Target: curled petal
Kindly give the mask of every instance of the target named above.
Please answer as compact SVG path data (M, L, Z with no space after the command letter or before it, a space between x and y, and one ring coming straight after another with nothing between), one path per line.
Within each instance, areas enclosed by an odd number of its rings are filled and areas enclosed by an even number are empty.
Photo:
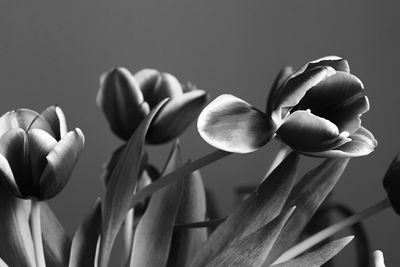
M38 113L32 110L28 109L18 109L16 110L10 111L6 113L0 117L0 135L1 137L4 133L13 128L20 128L24 130L27 130L31 124L34 119L39 115Z
M292 67L284 67L278 74L270 90L267 100L267 104L266 108L267 114L271 114L274 108L275 99L278 94L279 90L281 87L293 73L294 72Z
M47 162L46 157L57 143L53 136L44 131L40 129L33 129L28 132L29 151L31 171L31 181L33 186L36 193L40 193L40 186L39 188L40 181L40 177L42 173L46 166Z
M318 66L329 66L333 68L337 71L341 71L345 72L350 73L350 68L348 63L347 60L337 56L328 56L309 62L306 69L310 69L314 68Z
M110 125L112 131L119 137L124 140L127 140L143 119L150 111L148 104L144 100L143 95L136 81L128 70L124 68L116 68L104 75L97 96L97 104L103 111Z
M197 127L201 136L206 142L215 147L225 151L239 153L248 153L256 150L266 144L273 137L276 127L268 116L244 101L232 95L225 94L218 97L207 106L203 110L198 118Z
M43 118L48 122L51 127L54 134L56 140L60 140L67 132L67 126L65 116L62 110L59 106L55 105L53 105L44 110L40 115Z
M13 128L2 135L0 139L0 153L5 157L8 162L13 174L13 176L21 194L20 197L25 196L31 196L33 192L30 176L31 177L29 162L28 142L28 138L26 133L23 129L19 128Z
M53 148L51 152L47 156L47 165L41 177L40 182L41 193L40 200L43 200L51 198L58 194L64 187L68 181L74 167L75 166L84 146L84 136L80 129L76 128L75 131L68 132Z
M343 143L350 141L346 136L346 134L339 135L339 132L337 126L331 122L323 118L317 116L308 111L299 110L289 115L278 129L277 134L282 141L293 149L302 152L316 152L334 148Z
M154 144L158 144L167 142L179 136L198 116L208 99L208 94L202 90L195 90L184 94L179 97L170 99L166 104L159 112L154 119L147 135L147 142Z
M369 154L373 152L378 143L370 131L363 127L360 127L354 134L350 136L351 141L344 144L331 150L323 151L315 153L303 153L311 156L317 157L338 158L347 158L364 156Z
M336 72L333 68L329 67L316 67L300 74L294 77L288 79L282 87L279 93L276 97L275 104L275 109L277 109L296 106L305 95L309 89L313 87L319 83L323 80L332 75Z
M360 126L354 126L353 120L357 120L364 113L369 110L369 104L367 99L364 95L362 82L355 76L351 74L343 72L336 72L335 74L322 81L308 91L300 102L297 108L304 109L311 109L314 114L325 118L333 122L338 126L340 131L347 131L351 133L355 132Z

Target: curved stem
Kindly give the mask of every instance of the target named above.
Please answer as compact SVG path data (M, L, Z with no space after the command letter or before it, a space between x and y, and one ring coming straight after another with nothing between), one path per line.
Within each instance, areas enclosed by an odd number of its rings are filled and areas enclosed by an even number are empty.
M371 216L376 214L381 211L391 206L390 205L389 200L385 199L362 211L335 224L323 230L299 243L282 254L273 264L276 264L284 262L294 258L312 247L327 238L348 227Z
M134 195L132 202L132 207L134 207L137 203L164 187L174 182L189 176L187 175L194 171L199 169L212 163L227 156L233 153L220 150L217 150L213 152L194 161L190 162L186 164L182 167L158 179L154 182L145 187Z
M40 207L40 202L36 199L32 199L32 204L30 220L30 226L32 234L34 249L36 261L36 266L39 267L46 267L46 265L44 255L42 236L41 229Z

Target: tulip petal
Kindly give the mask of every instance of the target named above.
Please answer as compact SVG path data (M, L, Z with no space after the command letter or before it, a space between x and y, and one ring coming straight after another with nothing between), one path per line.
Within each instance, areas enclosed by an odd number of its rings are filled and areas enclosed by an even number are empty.
M320 66L329 66L333 68L337 71L341 71L345 72L350 73L350 68L348 63L347 60L337 56L328 56L312 61L307 64L307 70L310 69Z
M128 70L124 68L116 68L109 72L102 78L103 82L101 84L96 98L97 104L103 111L110 125L111 130L119 137L124 140L127 140L143 119L149 112L149 106L144 100L143 96L136 81Z
M286 82L290 75L292 75L294 71L292 67L284 67L278 74L271 87L267 100L267 104L266 108L267 114L271 115L274 108L275 99L276 97L279 93L279 91L284 83Z
M55 105L53 105L44 110L40 115L43 118L48 122L55 135L55 140L60 140L67 132L67 126L65 116L62 110L59 106Z
M325 79L308 91L300 102L298 106L299 109L310 109L315 114L331 121L338 126L340 131L347 131L351 133L355 132L359 127L357 127L357 121L358 117L369 109L369 105L368 101L363 94L363 84L357 77L351 74L343 72L335 72L337 73ZM354 123L353 120L357 120Z
M289 115L277 131L277 134L281 140L293 149L302 152L311 152L322 151L336 147L340 144L350 141L345 135L340 135L337 126L331 122L323 118L317 116L308 111L299 110Z
M168 73L161 73L157 80L157 81L154 87L151 92L151 93L146 100L149 104L151 109L153 108L164 99L167 98L173 99L176 98L181 97L183 93L182 85L181 84L176 77Z
M208 94L202 90L196 90L183 94L182 96L175 98L171 98L169 102L163 107L154 119L147 135L147 142L153 144L159 144L168 142L179 136L198 116L208 99Z
M20 196L22 196L21 192L19 190L17 185L13 174L10 166L6 158L0 153L0 177L5 180L6 183L15 195Z
M63 189L67 182L80 155L84 145L84 136L80 129L76 128L75 131L68 132L53 148L51 152L47 156L47 165L41 177L40 182L41 193L40 200L48 199L55 196Z
M161 75L159 71L154 69L143 69L134 74L134 77L139 86L140 89L146 101L153 98L154 89L158 80L160 76Z
M0 117L0 136L1 136L10 129L15 128L20 128L24 130L27 130L31 124L34 119L38 116L38 113L32 110L28 109L18 109L16 110L10 111L6 113Z
M307 91L328 77L332 75L336 72L333 68L329 67L317 67L301 73L294 77L293 76L286 81L276 98L275 102L275 108L273 109L278 109L288 107L292 107L296 106L305 95Z
M15 181L18 187L21 194L20 197L31 196L33 191L32 182L30 178L31 176L29 164L28 142L28 138L26 133L23 129L19 128L13 128L2 135L0 139L0 152L7 160L14 176ZM12 180L7 180L12 188L14 187ZM10 175L6 177L11 178Z
M51 135L44 131L40 129L33 129L28 132L29 154L30 158L31 176L32 182L35 192L40 193L40 187L39 187L41 175L46 166L47 162L46 157L57 143L57 141Z
M350 136L351 141L340 146L334 149L315 153L303 153L310 156L319 157L324 157L331 158L335 157L340 158L347 158L363 156L367 155L374 151L375 147L377 146L377 142L372 133L365 128L361 126L357 131L357 132Z
M271 139L274 134L275 128L269 116L268 116L244 101L232 95L225 94L218 97L203 109L198 119L197 126L199 132L201 136L206 142L215 147L225 151L237 153L248 153L256 150L264 145Z

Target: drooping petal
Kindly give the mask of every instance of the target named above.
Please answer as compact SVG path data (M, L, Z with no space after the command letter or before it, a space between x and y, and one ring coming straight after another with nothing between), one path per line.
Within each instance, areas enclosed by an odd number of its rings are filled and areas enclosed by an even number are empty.
M20 128L24 130L27 130L29 126L30 126L32 122L38 115L38 113L32 110L28 109L19 109L11 111L10 111L6 113L0 117L0 135L1 137L4 133L13 128Z
M256 150L264 145L271 139L274 134L276 126L272 122L270 117L244 101L232 95L225 94L218 97L203 109L198 119L197 126L199 132L201 136L206 142L215 147L225 151L239 153L248 153Z
M47 156L47 165L41 177L40 182L41 195L39 199L42 200L48 199L58 194L64 187L68 181L74 167L78 160L84 145L84 136L80 129L78 127L73 131L69 132L54 146L52 150Z
M35 191L40 195L40 178L42 173L46 166L47 162L46 157L57 143L53 136L44 131L40 129L33 129L28 132L29 156L30 156L31 178L31 182L33 186Z
M357 131L357 132L350 136L351 141L331 150L323 151L315 153L304 153L310 156L332 158L330 157L347 158L363 156L367 155L374 151L375 147L377 146L377 142L372 133L365 128L361 126Z
M151 90L147 92L146 99L150 106L151 109L164 99L167 98L174 99L182 96L183 92L182 86L176 77L168 73L160 73L157 80L155 86Z
M53 105L44 110L40 115L43 118L49 123L55 135L56 140L60 140L67 132L67 126L65 116L62 110L59 106L55 105Z
M297 107L300 109L310 109L315 114L331 121L338 126L340 131L347 131L351 133L355 132L358 129L357 124L358 117L369 109L369 104L363 93L363 83L355 76L345 72L337 72L319 83L307 92Z
M33 191L31 180L31 173L29 163L28 140L27 134L23 129L19 128L13 128L8 131L1 136L0 141L0 152L7 160L10 166L16 183L18 187L21 195L17 195L21 197L31 196ZM11 187L13 185L10 183Z
M139 88L139 86L134 78L128 70L124 68L116 68L104 75L97 96L97 104L103 111L110 125L112 131L119 137L124 140L127 140L142 120L149 112L149 106L144 100L143 95Z
M300 74L294 77L289 78L282 87L279 93L276 97L275 104L275 109L287 107L292 107L296 106L309 90L316 85L328 77L332 75L336 72L333 68L329 67L316 67Z
M160 111L157 115L152 124L147 135L147 141L152 144L159 144L171 141L179 136L198 116L208 99L208 94L202 90L196 90L184 94L181 96L176 98L172 98Z
M307 70L310 69L314 68L318 66L329 66L333 68L337 71L341 71L345 72L350 73L350 68L348 63L347 60L337 56L327 56L316 60L312 61L307 64Z
M266 108L267 114L271 114L274 108L275 99L278 94L281 87L293 73L294 72L292 67L284 67L278 74L272 85L267 99L267 103Z
M289 115L278 129L277 134L282 141L293 149L302 152L311 152L322 151L336 147L341 143L349 141L345 135L340 135L337 126L331 122L323 118L317 116L308 111L299 110Z

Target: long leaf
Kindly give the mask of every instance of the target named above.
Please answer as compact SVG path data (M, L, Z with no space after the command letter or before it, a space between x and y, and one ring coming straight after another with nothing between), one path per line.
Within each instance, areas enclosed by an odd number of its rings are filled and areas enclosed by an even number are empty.
M46 202L41 202L41 217L42 235L46 264L49 267L64 267L68 266L69 254L70 256L71 241L64 228L59 221L49 206Z
M192 264L194 266L203 266L214 258L222 250L226 247L228 243L241 238L259 229L278 215L281 211L284 204L292 189L297 177L297 169L299 157L296 153L292 153L280 164L256 190L255 192L236 208L222 224L212 233L207 241L202 248L197 254Z
M271 267L298 267L302 266L313 267L318 267L325 263L336 255L353 240L354 236L350 236L335 240L329 243L321 247L316 250L294 259L290 260L286 262L272 265Z
M296 206L296 210L295 211L282 231L263 266L268 266L276 260L283 252L293 245L308 222L326 197L336 184L348 163L349 159L327 159L315 168L305 174L293 189L288 199L285 204L285 208Z
M102 235L100 243L99 258L99 267L106 267L109 261L112 248L116 237L128 211L131 207L132 203L133 194L139 175L146 134L151 123L158 111L167 101L166 99L158 104L142 122L130 138L116 166L112 172L102 202Z
M295 209L295 207L283 212L265 226L243 238L231 244L210 263L206 265L207 267L230 266L252 267L261 265L267 256L280 232L292 213Z
M130 264L131 267L161 267L166 266L170 249L172 235L177 213L179 204L183 189L183 182L181 181L170 185L153 194L146 210L139 222L135 232L134 240ZM179 145L175 144L163 174L176 170L182 166L182 158Z
M32 267L36 266L32 238L28 222L30 214L30 201L17 198L8 191L8 187L2 182L0 182L0 241L0 257L10 266Z
M206 217L206 199L204 186L200 171L196 171L190 175L190 178L183 180L184 186L176 220L176 224L182 224L194 222L204 221ZM167 267L184 267L189 265L195 254L200 248L207 238L207 228L185 229L177 229L175 226L175 231L173 235L169 258Z
M74 236L72 243L70 259L69 263L69 267L82 267L95 266L95 260L96 248L97 244L101 231L101 208L100 199L97 199L90 211L85 219L78 228Z

